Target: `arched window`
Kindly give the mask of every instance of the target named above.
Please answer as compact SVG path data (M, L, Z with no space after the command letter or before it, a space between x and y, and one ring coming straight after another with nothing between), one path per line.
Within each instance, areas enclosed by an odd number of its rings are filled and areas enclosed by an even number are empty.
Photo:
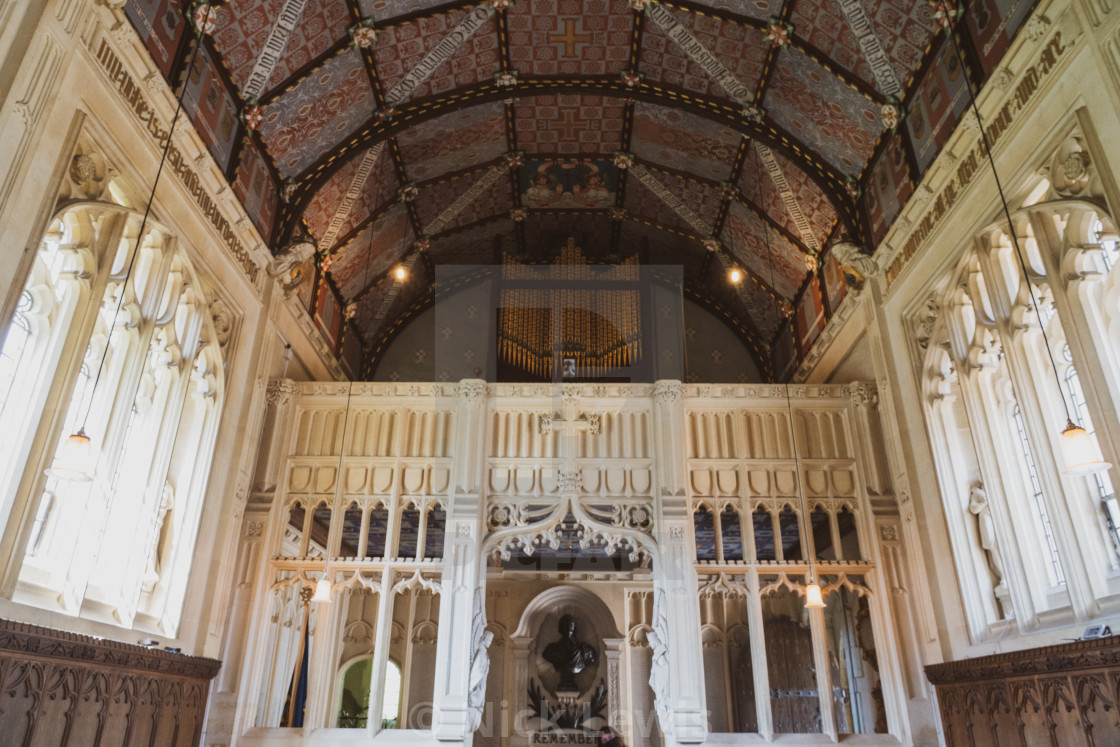
M1067 365L1064 380L1066 394L1069 398L1070 412L1076 424L1095 437L1095 430L1077 371L1073 364L1072 353L1068 345L1064 345L1062 358ZM1103 515L1106 522L1115 552L1120 553L1120 504L1117 500L1113 486L1107 472L1096 472L1091 475L1091 486L1100 502Z
M390 659L386 663L385 679L383 684L382 699L382 729L389 729L398 728L400 717L400 707L402 692L402 678L401 671L395 662Z
M1050 586L1056 586L1066 582L1049 516L1045 507L1043 492L1021 408L1015 403L1012 413L1015 431L1024 467L1027 486L1037 522L1044 541L1044 548L1048 559L1047 568Z
M37 254L0 353L0 410L6 426L0 437L0 484L5 512L22 505L30 525L14 597L15 601L165 635L175 634L223 400L224 365L205 287L185 249L169 230L149 220L140 236L141 216L114 204L85 203L64 209L51 224ZM83 424L95 448L94 481L70 482L44 474L60 444ZM32 437L35 431L49 435L45 440Z
M19 299L16 310L0 352L0 413L3 413L12 392L21 363L31 340L31 326L28 315L32 307L32 297L30 291L24 290Z

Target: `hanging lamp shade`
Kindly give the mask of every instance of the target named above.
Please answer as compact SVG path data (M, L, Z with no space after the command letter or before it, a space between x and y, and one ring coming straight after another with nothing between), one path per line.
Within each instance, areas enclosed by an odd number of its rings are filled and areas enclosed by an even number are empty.
M1064 467L1063 473L1073 475L1087 475L1107 470L1113 466L1104 460L1098 443L1093 435L1071 421L1062 432L1060 441Z
M46 474L59 479L77 482L88 482L93 479L92 468L92 447L90 439L83 429L68 437L58 450L52 466L46 470Z
M321 603L329 603L331 600L331 582L325 577L318 580L316 584L315 591L311 599L312 602Z
M824 608L825 606L823 599L821 587L813 579L806 587L806 597L805 606L808 608Z

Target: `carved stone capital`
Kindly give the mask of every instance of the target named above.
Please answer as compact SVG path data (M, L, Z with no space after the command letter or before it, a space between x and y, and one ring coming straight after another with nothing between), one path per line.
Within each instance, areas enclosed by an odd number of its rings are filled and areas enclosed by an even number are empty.
M682 398L682 382L674 380L663 380L655 382L651 396L659 404L670 404L680 402Z
M878 388L875 384L867 382L854 382L847 387L847 393L850 401L855 408L876 408L879 402Z
M465 379L460 381L456 388L456 394L460 400L471 405L476 404L489 396L490 392L488 385L484 380L478 379Z
M266 391L266 402L269 407L286 406L296 397L300 394L300 388L297 383L289 379L283 379L269 381Z

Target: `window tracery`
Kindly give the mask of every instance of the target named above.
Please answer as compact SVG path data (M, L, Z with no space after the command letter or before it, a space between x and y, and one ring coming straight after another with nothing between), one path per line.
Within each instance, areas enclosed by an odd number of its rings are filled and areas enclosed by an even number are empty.
M96 194L119 202L62 201L43 238L27 278L19 307L0 349L0 393L6 430L0 437L0 493L3 511L24 510L30 528L19 563L15 601L164 635L175 635L223 401L224 365L216 340L229 339L228 326L220 336L215 328L205 283L195 270L189 253L170 230L149 219L141 236L142 216L120 204L125 189L106 190L107 181ZM92 483L70 482L42 474L61 442L83 424L94 445L96 464ZM101 159L82 138L78 157ZM139 252L132 273L127 272L133 250ZM116 171L105 167L105 179L116 179Z
M973 635L977 640L996 633L1002 619L1033 630L1052 612L1090 616L1102 601L1120 594L1120 587L1113 580L1120 561L1117 525L1120 512L1108 473L1086 479L1064 475L1057 436L1065 426L1065 415L1091 432L1098 408L1116 411L1115 385L1120 383L1120 359L1117 355L1120 284L1114 269L1118 241L1111 218L1096 204L1056 193L1043 178L1012 217L1028 278L1024 274L1003 222L985 229L949 271L934 281L935 291L927 305L914 307L912 323L925 330L917 346L921 360L926 419L956 558L965 560L959 578ZM973 513L960 510L971 490ZM992 578L992 596L976 578ZM1097 432L1107 453L1111 435ZM984 501L976 503L976 486L982 486Z

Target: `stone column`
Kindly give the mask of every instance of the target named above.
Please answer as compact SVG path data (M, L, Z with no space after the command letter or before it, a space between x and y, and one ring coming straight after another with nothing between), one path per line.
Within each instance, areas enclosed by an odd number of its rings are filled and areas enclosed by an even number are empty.
M459 445L459 457L454 463L447 515L447 544L443 577L435 671L433 735L440 741L470 745L482 715L485 694L472 698L470 683L488 663L485 650L484 566L480 557L484 497L482 488L486 459L487 403L489 388L484 380L468 379L460 382L456 390L458 398L455 420L455 443Z
M698 582L694 566L695 550L686 486L686 465L682 388L680 381L657 381L653 388L655 442L660 497L659 556L654 563L654 603L653 630L649 637L653 652L651 679L658 718L667 746L703 743L707 735L706 706L698 597Z
M616 730L620 728L622 699L621 682L621 655L625 638L605 638L603 642L607 670L608 710L607 720L609 725Z
M514 691L512 703L513 715L512 723L514 731L511 740L511 744L520 744L527 743L528 737L524 735L535 714L530 715L527 694L529 683L529 658L533 640L528 637L515 637L510 639L512 646L514 658Z

